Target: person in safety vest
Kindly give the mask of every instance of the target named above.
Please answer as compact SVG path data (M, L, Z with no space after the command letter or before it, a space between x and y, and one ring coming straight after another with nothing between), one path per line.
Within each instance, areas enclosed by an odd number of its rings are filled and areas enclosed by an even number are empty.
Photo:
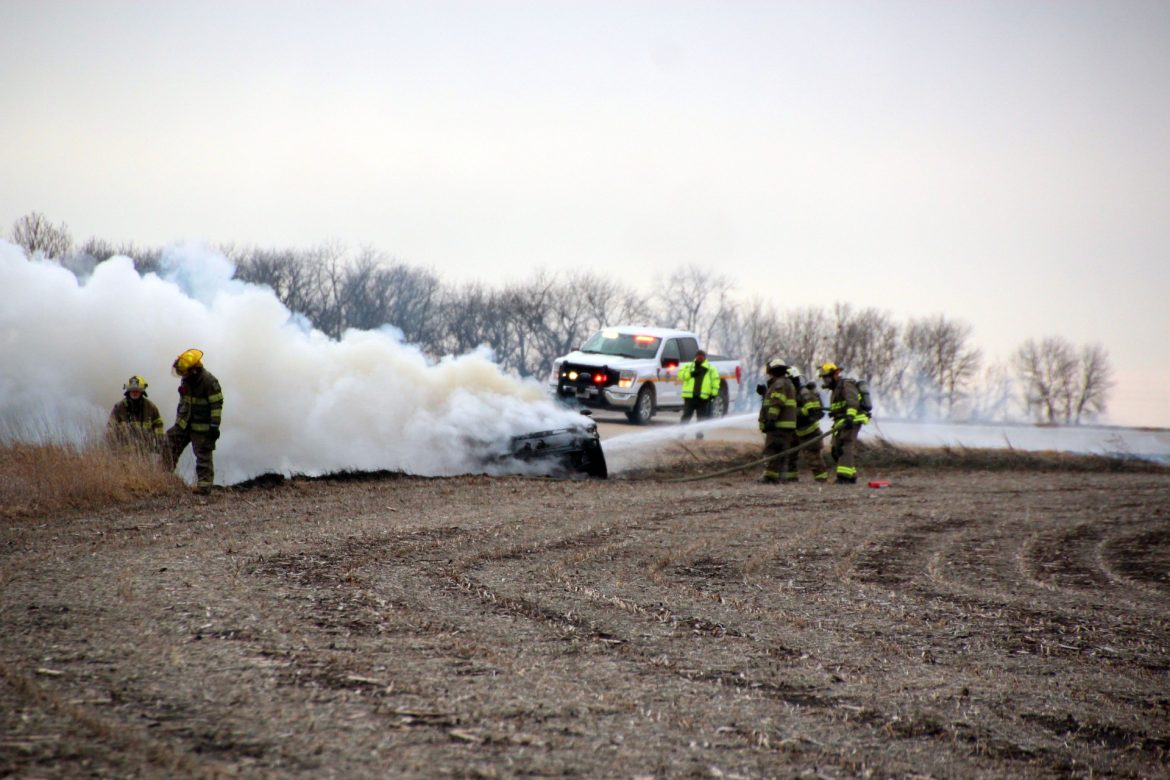
M220 425L224 398L219 382L202 364L203 352L197 349L187 349L173 362L173 372L182 379L178 392L179 400L175 423L165 434L169 445L164 453L168 468L173 470L189 442L195 455L197 484L192 491L205 495L211 493L214 477L213 455L220 433Z
M789 367L788 372L797 393L797 413L795 433L797 446L803 446L801 453L807 466L811 468L814 480L818 482L827 482L828 472L823 453L823 442L818 421L824 416L824 409L820 395L817 391L815 382L803 383L798 371L795 367Z
M788 362L781 358L773 358L765 365L768 378L759 415L759 428L765 435L764 456L776 456L796 446L796 423L797 417L796 390L788 374ZM765 483L777 483L781 481L797 481L797 452L791 452L781 458L773 457L766 461L761 481Z
M681 366L677 375L682 385L681 393L684 403L680 424L688 423L694 414L698 420L704 420L710 417L711 402L719 393L721 380L717 369L706 360L706 352L700 349L696 351L694 360Z
M113 446L135 452L157 454L162 451L164 426L161 414L157 406L147 398L147 382L141 375L133 375L123 384L124 397L112 409L107 422L107 441Z
M843 485L855 484L857 480L857 471L855 463L856 445L861 426L869 421L867 414L860 408L861 392L856 380L843 376L842 369L832 362L821 365L820 375L825 388L831 390L829 411L833 424L831 454L836 463L836 484Z

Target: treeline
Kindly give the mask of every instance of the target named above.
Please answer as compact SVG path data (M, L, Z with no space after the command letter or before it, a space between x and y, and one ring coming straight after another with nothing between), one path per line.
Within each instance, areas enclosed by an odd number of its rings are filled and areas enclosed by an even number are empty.
M554 358L572 350L603 325L639 323L697 331L709 351L741 359L750 379L771 356L780 355L811 377L820 363L831 361L870 383L880 415L915 419L994 420L1027 419L1052 423L1081 423L1105 412L1112 381L1107 351L1100 345L1077 346L1058 336L1024 340L1006 364L986 364L968 323L940 314L900 321L887 311L838 303L829 308L812 306L780 310L763 297L742 298L727 277L696 266L680 268L667 279L658 279L649 293L597 274L540 272L526 281L487 287L484 283L449 284L428 269L401 263L370 247L353 252L340 245L329 244L311 249L268 249L228 246L219 248L235 265L237 279L270 287L283 304L335 339L349 329L397 328L406 342L435 357L465 353L487 344L502 367L519 375L545 379ZM133 258L140 273L157 272L162 250L91 239L74 250L66 225L54 226L35 212L17 221L10 236L31 255L38 252L81 268L119 254Z

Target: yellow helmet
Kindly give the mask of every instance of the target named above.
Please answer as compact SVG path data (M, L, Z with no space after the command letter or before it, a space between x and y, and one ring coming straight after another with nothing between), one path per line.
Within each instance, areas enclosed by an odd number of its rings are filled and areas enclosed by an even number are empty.
M173 370L176 375L183 376L190 370L201 365L201 360L204 353L200 350L192 348L186 350L180 354L173 364Z
M831 362L825 362L820 368L820 377L826 377L841 369L837 365Z
M147 381L141 375L135 375L130 377L124 385L123 388L125 392L136 391L145 392L148 385Z

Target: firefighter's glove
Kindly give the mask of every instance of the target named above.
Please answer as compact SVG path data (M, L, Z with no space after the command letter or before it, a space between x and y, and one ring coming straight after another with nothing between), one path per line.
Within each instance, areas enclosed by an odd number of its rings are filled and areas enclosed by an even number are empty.
M766 388L764 384L757 384L755 390L757 395L762 397L765 393Z
M774 424L770 421L759 420L759 428L761 432L767 433L773 430Z
M220 429L218 425L213 425L209 427L208 436L213 443L219 439L220 435Z
M854 421L851 417L846 417L841 420L839 427L841 431L849 430L854 427Z

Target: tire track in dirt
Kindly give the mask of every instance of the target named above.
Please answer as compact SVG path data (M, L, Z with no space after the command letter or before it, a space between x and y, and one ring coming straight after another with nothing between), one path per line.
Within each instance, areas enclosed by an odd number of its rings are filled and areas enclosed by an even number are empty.
M940 601L957 607L954 617L970 621L972 609L985 615L986 624L1002 631L1006 624L1020 625L1052 623L1050 613L1032 608L1015 611L1027 597L1000 598L998 591L989 603L986 585L972 589L972 582L947 580L945 559L955 550L981 546L983 556L988 552L984 534L994 534L987 524L964 518L952 518L918 524L883 539L864 542L855 554L852 576L864 584L880 586L896 600L890 604L890 609L905 610L907 606L897 606L898 601L928 605L936 612ZM1166 740L1146 729L1094 724L1091 719L1084 719L1082 733L1090 735L1104 731L1115 735L1114 741L1151 758L1157 758ZM1141 632L1137 640L1148 655L1148 641L1158 636L1152 632ZM987 581L986 569L977 571L975 579ZM1045 737L1034 733L1036 738L1028 741L1041 745ZM1005 649L1017 650L1019 646L1004 641ZM1021 752L1031 755L1038 753L1035 746ZM1061 733L1054 735L1066 742L1070 735ZM1071 612L1085 604L1070 604ZM1004 609L1013 610L1014 618L1005 614ZM1020 733L1017 728L1003 733ZM1092 742L1092 737L1086 737L1086 745Z
M163 592L139 595L141 606L182 625L151 640L158 650L129 656L160 671L140 677L109 653L88 661L99 673L39 680L68 702L88 685L118 684L124 698L116 711L99 711L111 727L149 717L151 738L206 767L203 756L236 771L312 776L340 766L350 775L376 776L389 765L420 778L445 767L461 777L481 773L694 776L705 774L782 775L813 766L827 776L883 775L1147 776L1164 763L1170 702L1156 691L1163 678L1138 665L1159 658L1156 647L1100 659L1044 654L1012 634L1056 639L1074 623L1109 626L1100 604L1117 592L1148 605L1162 590L1156 574L1166 537L1156 523L1130 522L1142 510L1152 517L1153 492L1132 509L1109 507L1103 533L1074 533L1075 561L1094 572L1085 592L1074 569L1066 580L1027 584L1014 553L1026 537L1019 514L1037 506L1038 524L1028 530L1063 544L1058 530L1086 522L1071 498L1063 509L1038 510L1060 492L1021 501L1019 491L1003 491L1014 511L995 514L977 476L941 482L957 499L885 492L768 494L746 483L680 491L621 485L559 485L471 480L315 495L307 507L284 499L221 535L222 524L202 518L157 542L141 516L92 549L120 554L84 560L92 529L71 524L65 555L17 572L0 616L25 637L5 644L13 663L39 640L66 643L70 632L89 624L94 643L139 625L121 610L50 611L95 584L103 596L140 589L160 564L171 566ZM204 701L201 687L168 687L169 652L181 654L222 698ZM128 580L101 581L100 567L134 564ZM288 715L300 711L326 730L308 733ZM1131 602L1118 602L1117 620L1142 617ZM933 518L967 523L936 534ZM70 571L82 578L69 589L55 584ZM146 542L138 553L117 534ZM189 578L196 589L174 591Z
M439 567L446 578L461 590L472 595L479 604L506 615L523 617L537 623L552 627L556 633L566 632L610 648L627 643L593 622L572 614L558 612L529 599L505 596L487 588L466 574L466 570L487 563L529 560L542 553L586 549L586 554L577 556L582 560L599 551L623 546L631 541L605 542L614 532L611 527L601 527L564 537L550 538L538 543L528 542L521 545L504 545L493 551L480 551L459 561ZM626 652L627 656L641 659L643 668L666 671L687 681L710 684L731 690L749 691L777 699L785 703L806 706L823 705L819 697L803 690L752 681L734 670L706 670L677 667L665 658L648 658ZM737 738L761 748L791 752L799 740L777 738L773 746L766 731L734 729ZM311 579L319 585L341 580L340 572L326 573L320 569L339 568L347 558L343 553L314 557L313 566L319 570ZM298 683L322 684L340 688L352 687L353 674L340 675L338 670L325 668L315 675L302 677ZM420 724L442 729L452 727L452 720L439 714ZM373 552L364 545L362 555L372 559L381 557L381 552ZM411 712L400 708L392 711L412 718ZM501 671L506 670L510 664L496 660ZM436 572L429 570L420 573L433 576ZM618 647L618 652L628 651L628 647Z
M498 545L493 549L483 549L436 567L448 581L477 600L479 604L506 615L517 616L553 628L555 634L568 634L600 644L639 664L646 671L670 674L690 682L699 682L730 690L748 691L783 703L807 708L849 706L807 687L797 687L756 680L735 669L709 669L645 653L598 621L553 609L535 599L504 594L471 576L468 571L492 564L520 561L531 562L549 554L573 550L574 554L538 567L571 592L582 593L584 589L572 587L564 576L555 572L595 556L627 546L634 541L633 536L611 541L616 532L612 526L604 525L566 536L553 536L540 541ZM636 604L613 597L594 599L661 624L684 625L686 630L715 637L736 635L721 626L704 623L701 619L683 618L662 609ZM677 512L662 512L657 515L641 516L635 530L669 521L676 525L679 516ZM860 726L866 722L863 707L853 706L851 719ZM317 556L319 565L331 561L338 566L347 555ZM753 730L746 737L757 743L768 743L767 735ZM371 559L382 557L383 550L374 552L363 545L363 555ZM319 583L338 581L337 573L313 578ZM417 572L423 576L436 576L435 566ZM747 502L743 506L759 506L761 502Z
M1109 544L1111 530L1098 523L1086 522L1070 528L1036 532L1022 538L1016 523L990 510L982 519L948 519L919 523L885 539L869 543L854 558L855 579L924 601L932 600L990 615L1008 609L1030 622L1052 620L1054 607L1076 615L1083 623L1086 611L1107 611L1121 600L1129 609L1149 611L1152 619L1165 615L1163 603L1159 599L1133 598L1135 590L1117 585L1124 578L1110 576L1101 562L1101 547ZM1033 609L1037 591L1044 591L1044 610ZM1103 616L1101 628L1111 631L1112 621Z
M176 750L164 741L152 736L144 729L103 714L93 708L66 698L50 688L35 681L14 665L0 659L0 684L15 694L19 700L51 712L91 735L109 743L111 747L140 757L140 771L144 773L161 771L190 777L209 778L221 777L227 768L213 761L209 765L195 762L190 756Z
M757 680L738 669L685 668L635 650L611 629L599 630L595 621L580 622L579 616L573 626L592 633L593 640L620 644L619 650L636 656L635 660L643 664L648 661L685 679L754 690L787 704L813 709L849 708L854 711L854 725L867 731L877 729L888 736L907 739L937 738L946 735L971 745L973 754L994 756L1002 760L1034 763L1041 759L1060 770L1061 762L1036 731L1022 743L1006 736L1012 732L969 723L953 724L941 719L908 719L879 708L860 706L847 697L829 697L810 689L800 690ZM646 619L669 620L669 611L578 584L556 573L591 558L631 546L632 540L623 539L545 566L562 588L582 594L596 605ZM920 561L932 555L928 541L937 534L952 535L972 527L968 520L952 520L939 524L923 524L901 534L889 545L904 554L907 549L913 550L912 556ZM671 561L692 559L706 547L702 542L694 542L653 563L652 574L658 583L684 590L689 595L729 604L722 596L670 580L662 575ZM565 616L528 600L511 600L480 590L479 597L506 610L515 610L532 620L565 621ZM1161 740L1148 734L1113 727L1114 740L1131 750L1148 752L1160 750ZM746 636L722 624L696 623L693 633L717 638ZM912 582L914 566L899 563L892 579L882 575L882 584ZM705 560L706 572L728 568L724 562ZM531 559L530 555L520 556L506 554L497 559ZM1086 724L1085 734L1093 734L1101 730ZM481 561L496 560L497 556L484 556ZM871 546L866 553L875 555L876 546ZM1066 740L1069 734L1056 734ZM866 554L860 567L865 569ZM678 512L670 517L677 522Z
M1107 605L1119 601L1121 591L1130 596L1133 589L1119 589L1099 561L1117 528L1087 523L1024 537L999 523L952 520L916 525L870 546L856 559L861 581L889 588L893 594L938 608L941 603L957 607L956 618L984 624L980 639L1009 651L1048 654L1086 654L1108 670L1122 653L1132 661L1149 657L1150 645L1166 641L1165 620L1156 621L1152 629L1140 624L1118 625ZM1104 743L1159 761L1167 753L1168 739L1138 724L1131 728L1115 724L1100 724L1089 716L1078 721L1071 713L1059 720L1024 711L1014 717L1060 741L1074 739L1092 748ZM1125 607L1154 618L1164 616L1164 602L1124 599ZM1039 609L1032 595L1039 587L1050 593ZM1121 542L1117 546L1132 553L1132 546ZM1150 667L1151 672L1165 672L1165 666ZM1066 721L1080 724L1073 730L1064 725ZM1013 578L1010 574L1024 571L1026 576ZM1033 565L1019 565L1021 559Z
M1163 606L1170 602L1170 521L1150 521L1148 528L1139 528L1132 531L1103 538L1095 550L1095 561L1111 580L1138 590L1153 604Z
M824 695L824 688L796 688L755 679L739 669L690 668L679 664L686 662L647 653L609 629L599 629L596 622L573 618L527 600L502 597L496 592L481 588L476 594L486 602L500 608L513 611L531 619L559 624L569 623L576 628L589 632L592 640L616 644L617 650L643 666L647 664L687 680L712 683L718 686L749 690L787 705L812 710L825 710L824 721L836 724L843 722L838 713L843 709L849 711L846 720L865 733L916 739L937 737L941 733L954 733L951 729L907 721L892 713L884 713L878 708L856 704L847 697ZM595 604L648 620L681 622L660 606L648 605L612 594L604 594L586 586L574 586L565 576L553 576L564 589L583 594ZM1039 751L1021 749L986 730L972 727L962 736L984 754L994 754L1004 760L1023 759L1034 760ZM703 549L703 543L695 543L654 562L652 573L658 584L685 591L687 595L727 604L727 600L716 594L665 578L661 574L670 562L686 558ZM629 546L631 540L622 540L545 566L551 572L563 570L589 557ZM746 636L741 632L723 625L697 621L690 626L695 635L717 638ZM517 557L509 553L483 557L480 563ZM748 502L740 506L775 507L777 502ZM676 522L672 530L677 530L678 511L665 516ZM758 742L759 732L752 737ZM465 582L470 591L472 582Z

